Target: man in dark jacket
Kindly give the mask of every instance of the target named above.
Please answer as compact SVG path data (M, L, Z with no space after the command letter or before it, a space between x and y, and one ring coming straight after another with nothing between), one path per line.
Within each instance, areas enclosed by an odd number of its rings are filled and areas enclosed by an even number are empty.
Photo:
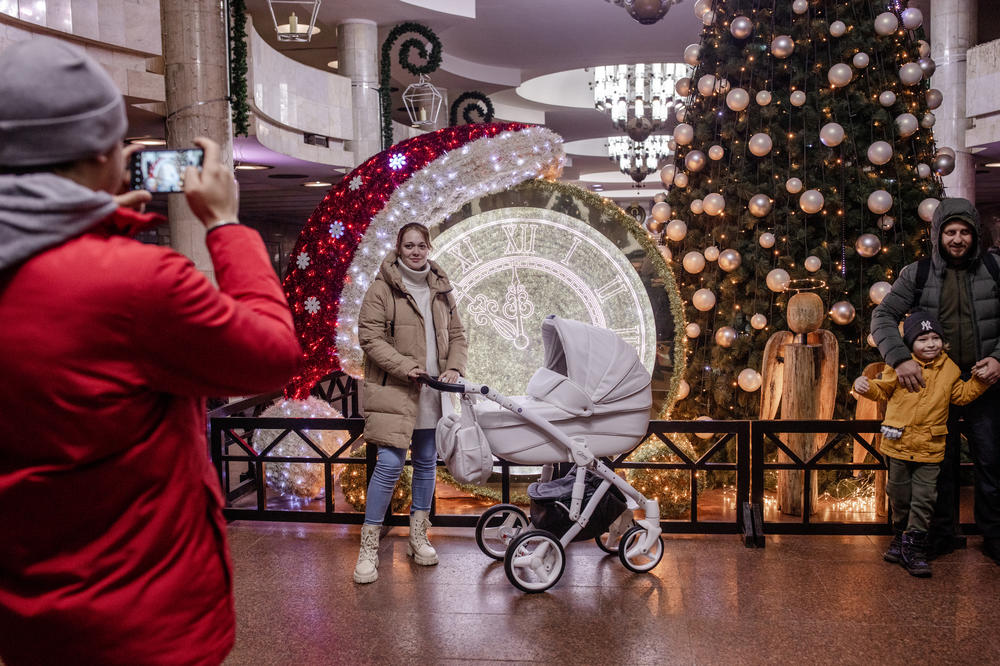
M933 217L931 228L932 252L929 264L911 263L901 270L890 292L874 310L871 323L871 332L886 363L894 368L901 384L910 391L918 391L924 384L919 365L913 360L898 331L898 324L912 309L926 310L941 323L950 356L967 378L972 374L991 384L1000 379L1000 301L997 281L986 262L996 262L996 256L985 256L978 213L969 201L959 198L942 199ZM948 424L948 443L938 482L938 501L931 527L931 553L942 554L952 549L957 522L958 471L960 435L966 435L975 465L975 520L984 537L984 552L1000 564L1000 394L1000 387L994 385L983 396L964 407L952 406Z
M0 52L0 432L0 661L7 664L219 664L235 640L232 580L219 482L207 456L205 395L242 395L279 388L295 372L301 354L286 301L258 233L237 223L237 186L214 141L195 140L205 151L203 170L188 169L183 189L192 210L207 229L206 243L215 269L218 289L183 256L167 248L139 243L127 235L158 220L122 206L150 200L148 191L119 194L125 175L122 142L128 125L122 96L107 73L81 50L50 38L33 38Z

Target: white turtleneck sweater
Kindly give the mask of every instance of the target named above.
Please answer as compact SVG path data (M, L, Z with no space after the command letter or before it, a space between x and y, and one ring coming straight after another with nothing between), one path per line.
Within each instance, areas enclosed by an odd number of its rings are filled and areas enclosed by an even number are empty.
M437 378L440 372L437 356L436 336L431 307L431 293L428 283L429 265L425 265L422 270L414 270L406 266L400 259L397 263L406 289L414 299L423 318L427 353L425 361L425 369L430 376ZM435 428L442 414L440 394L425 385L421 385L415 429Z

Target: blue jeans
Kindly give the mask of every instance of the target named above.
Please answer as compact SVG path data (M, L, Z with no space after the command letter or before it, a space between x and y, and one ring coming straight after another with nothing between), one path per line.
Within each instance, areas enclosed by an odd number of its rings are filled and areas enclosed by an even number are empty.
M394 447L378 446L377 462L367 490L365 518L364 525L381 525L389 507L393 491L401 475L407 450ZM434 493L436 473L437 455L434 429L418 429L413 431L410 448L413 471L411 513L415 511L430 511Z

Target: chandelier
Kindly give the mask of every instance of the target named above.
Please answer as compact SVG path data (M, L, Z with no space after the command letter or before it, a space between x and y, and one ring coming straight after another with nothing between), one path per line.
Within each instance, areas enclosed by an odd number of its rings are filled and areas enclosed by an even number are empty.
M628 176L638 184L642 183L647 176L657 170L661 161L669 156L671 152L669 146L672 137L668 135L653 135L642 141L636 141L628 137L618 136L608 138L608 151L610 159L616 162L620 171Z
M669 9L675 4L679 4L682 0L607 0L607 1L624 8L630 16L641 24L646 25L654 24L665 16Z
M596 109L610 114L612 122L620 130L636 141L643 141L664 124L671 115L674 104L674 87L677 80L686 76L687 65L679 63L596 66L594 70L593 89Z

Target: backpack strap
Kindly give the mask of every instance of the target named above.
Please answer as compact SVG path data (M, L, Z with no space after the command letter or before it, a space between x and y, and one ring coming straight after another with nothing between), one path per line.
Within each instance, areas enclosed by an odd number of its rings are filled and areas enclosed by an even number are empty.
M919 308L923 290L929 276L932 262L930 257L921 259L917 261L917 273L915 278L913 308ZM994 266L994 270L1000 271L1000 267Z
M991 251L983 254L982 261L996 283L1000 286L1000 265L994 253Z

